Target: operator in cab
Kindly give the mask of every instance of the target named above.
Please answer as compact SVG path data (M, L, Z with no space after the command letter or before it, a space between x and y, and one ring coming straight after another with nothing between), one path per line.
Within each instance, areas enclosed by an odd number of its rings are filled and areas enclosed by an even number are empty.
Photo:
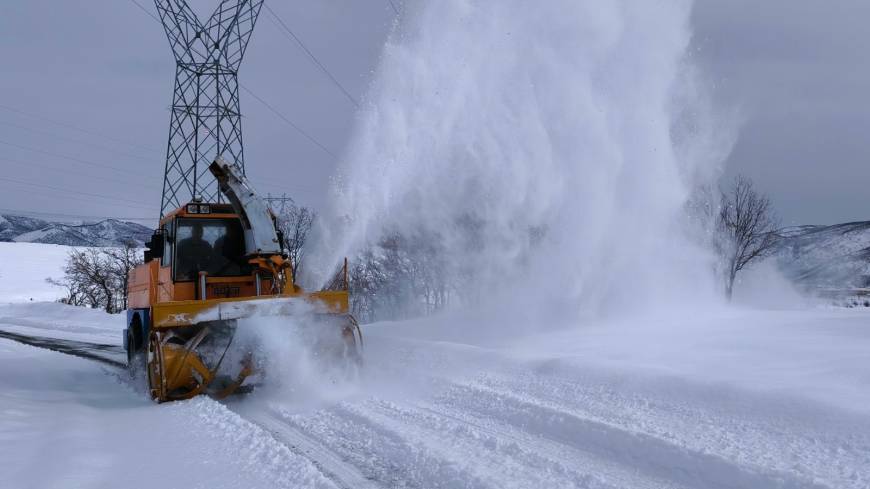
M207 271L210 263L213 250L211 245L203 237L203 225L200 223L193 223L191 227L191 236L180 241L178 245L179 265L183 265L183 269L178 271L185 276L191 278L195 278L200 271Z
M246 265L244 236L239 223L237 221L227 222L223 234L215 241L214 248L214 261L212 267L216 275L237 275L241 274Z

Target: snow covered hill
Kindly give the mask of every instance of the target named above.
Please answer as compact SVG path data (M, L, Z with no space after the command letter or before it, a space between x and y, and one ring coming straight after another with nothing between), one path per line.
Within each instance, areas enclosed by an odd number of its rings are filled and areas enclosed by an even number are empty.
M783 231L784 237L776 257L776 261L787 277L807 289L832 297L864 295L870 285L870 221L863 221L825 226L800 226L787 228Z
M48 221L30 217L7 215L0 215L0 242L21 242L40 243L73 246L121 246L126 242L131 240L141 247L150 237L152 230L140 224L112 219L108 219L92 223L82 223L74 224Z

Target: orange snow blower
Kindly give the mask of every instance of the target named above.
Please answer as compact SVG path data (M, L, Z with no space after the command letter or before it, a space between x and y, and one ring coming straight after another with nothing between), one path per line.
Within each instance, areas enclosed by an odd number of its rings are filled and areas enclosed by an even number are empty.
M224 397L248 385L247 380L259 370L255 350L237 339L239 320L254 315L290 316L300 309L316 312L308 315L321 338L333 339L322 344L342 358L358 360L362 337L358 324L348 312L347 262L328 290L306 293L295 283L293 270L283 251L283 238L277 228L276 219L263 200L253 190L240 168L218 157L209 168L230 204L193 201L165 215L147 246L145 263L130 271L128 285L129 305L124 340L129 366L135 375L144 375L150 396L158 402L186 399L201 394Z

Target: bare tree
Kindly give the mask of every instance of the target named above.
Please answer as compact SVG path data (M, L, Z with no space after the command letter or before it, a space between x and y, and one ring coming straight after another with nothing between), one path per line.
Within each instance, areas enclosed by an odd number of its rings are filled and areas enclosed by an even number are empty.
M116 286L116 297L120 299L117 309L119 311L126 310L128 303L128 294L129 274L132 269L143 263L143 256L140 250L136 247L136 243L128 239L121 248L106 248L102 250L107 262L109 275L111 275Z
M310 208L289 203L283 203L278 209L273 209L278 220L278 226L284 237L286 250L294 272L294 277L299 277L304 264L305 244L316 217L316 213Z
M104 309L107 313L117 313L127 308L127 296L128 274L134 267L142 263L142 258L134 243L130 242L122 248L103 248L74 249L69 253L64 270L64 278L57 280L52 278L46 279L51 284L66 287L68 296L62 301L72 305L78 305Z
M779 238L777 231L778 227L778 220L773 213L769 199L757 192L748 178L739 175L727 190L721 192L721 205L717 221L720 238L716 240L716 250L723 259L723 274L726 296L730 299L733 293L733 286L738 273L753 262L765 258L774 252Z
M99 249L90 248L82 250L74 250L70 252L67 263L64 268L65 277L73 286L77 294L82 296L86 304L94 308L100 307L110 313L114 312L116 290L108 262Z
M48 284L66 289L66 296L61 299L60 302L71 305L78 306L86 306L84 295L81 292L77 283L73 282L68 276L64 276L63 278L57 279L50 277L45 279Z
M350 260L349 278L350 296L352 313L363 322L386 319L398 319L431 314L446 307L454 293L456 285L450 280L452 276L449 272L440 239L431 233L419 233L409 236L394 232L388 234L378 242L371 244Z
M351 313L360 321L367 322L375 320L377 307L376 301L380 296L379 292L384 288L388 280L381 266L381 261L375 255L373 249L369 248L358 254L352 261L352 265L349 271L349 284Z

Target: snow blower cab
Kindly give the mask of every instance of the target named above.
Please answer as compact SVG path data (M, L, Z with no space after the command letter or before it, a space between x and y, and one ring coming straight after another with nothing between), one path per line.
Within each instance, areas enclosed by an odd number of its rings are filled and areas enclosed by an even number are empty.
M239 389L257 369L256 352L244 344L233 346L240 320L253 315L285 316L304 310L309 312L306 318L318 318L316 327L326 329L325 336L336 339L328 343L340 359L356 358L361 337L359 327L348 313L347 262L328 290L308 293L296 285L292 268L283 251L283 241L274 216L262 198L254 192L240 169L218 157L209 168L229 203L206 203L195 200L164 216L147 246L144 263L130 272L128 284L129 307L123 341L132 373L144 376L152 398L159 402L189 398L204 393L223 398Z

